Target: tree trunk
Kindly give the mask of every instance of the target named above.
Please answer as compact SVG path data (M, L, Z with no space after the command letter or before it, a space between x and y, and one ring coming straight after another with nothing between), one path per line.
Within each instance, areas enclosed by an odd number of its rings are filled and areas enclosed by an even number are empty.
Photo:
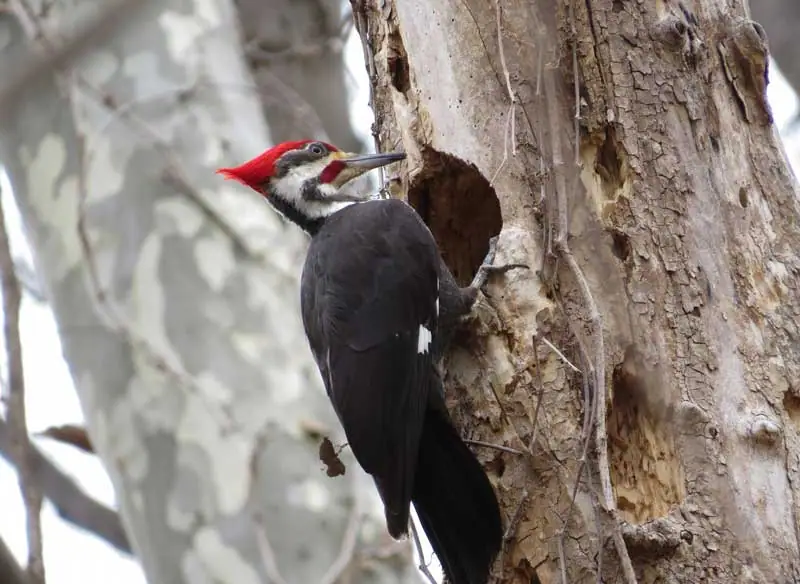
M348 70L342 55L351 20L342 16L344 0L235 0L242 26L245 55L255 80L262 91L262 103L265 114L270 123L270 133L275 143L302 137L328 139L345 151L360 151L364 148L354 133L350 122L351 96L348 90Z
M321 435L342 435L318 379L299 320L298 277L306 241L256 198L213 175L213 168L245 160L271 143L260 102L242 58L231 2L188 2L152 2L124 22L126 28L58 76L42 75L12 112L4 111L0 148L61 333L61 340L80 398L93 443L113 481L130 538L150 583L205 582L333 582L341 572L359 582L403 582L416 580L408 544L390 545L381 513L374 509L351 457L345 477L328 479L317 454ZM50 51L79 27L78 22L104 3L54 2L41 14L0 12L0 79L11 79L15 66L31 56L20 23Z
M461 337L445 362L448 402L463 435L517 450L517 454L486 446L476 447L496 486L511 537L496 568L497 582L596 582L599 570L604 582L791 582L800 578L798 527L800 399L800 198L773 128L765 93L767 56L764 42L740 3L673 3L547 0L390 0L353 3L372 62L377 130L384 149L403 147L409 155L406 196L428 222L456 275L467 282L486 249L488 236L500 232L499 261L527 262L532 268L495 282L478 309L479 322Z

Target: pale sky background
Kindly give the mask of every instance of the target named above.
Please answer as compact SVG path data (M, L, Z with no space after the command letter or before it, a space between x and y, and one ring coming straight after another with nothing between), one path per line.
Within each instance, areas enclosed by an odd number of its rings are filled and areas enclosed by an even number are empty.
M83 417L63 356L50 308L27 297L23 301L21 319L29 429L34 434L52 426L83 423ZM46 573L48 584L109 584L144 584L145 580L138 563L97 538L61 520L52 506L45 500L42 513ZM111 484L97 457L84 454L73 448L45 439L35 439L37 445L82 486L87 493L110 506L115 506L115 498ZM27 556L24 511L15 471L0 458L0 535L23 564ZM354 32L345 44L345 55L352 77L352 104L356 130L372 146L370 127L373 118L368 106L369 91L360 42ZM778 127L782 129L798 112L798 100L775 67L771 66L771 80L768 93ZM4 174L0 173L0 185L15 257L30 258L30 252L25 241L18 213L10 194L10 186ZM795 131L787 144L787 150L796 170L800 146L800 132ZM0 352L0 368L5 379L5 352ZM0 338L0 351L4 350Z

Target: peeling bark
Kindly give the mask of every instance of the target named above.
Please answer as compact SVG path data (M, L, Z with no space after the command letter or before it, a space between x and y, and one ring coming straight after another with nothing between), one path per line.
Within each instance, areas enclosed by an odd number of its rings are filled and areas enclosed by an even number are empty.
M445 363L449 407L465 437L528 452L478 448L504 508L510 539L495 569L497 582L595 582L600 571L605 582L790 582L800 578L798 524L800 341L800 206L797 187L782 153L766 102L767 50L761 30L748 19L742 4L547 0L451 1L388 0L378 3L353 1L372 63L378 139L385 149L403 147L409 155L407 176L397 178L438 239L447 261L463 282L473 273L491 235L500 232L499 261L527 262L531 272L512 272L491 287L471 332L464 331Z
M119 35L84 55L68 72L44 81L3 125L0 148L59 327L63 348L81 401L92 443L113 480L132 547L140 558L149 582L332 582L342 573L358 582L415 582L409 544L389 544L371 485L345 452L349 473L336 479L327 478L317 455L321 433L341 443L341 434L318 378L299 320L298 277L306 241L255 197L215 177L212 169L246 159L270 142L259 99L242 58L232 5L224 0L150 2ZM97 3L54 2L44 7L25 2L33 10L29 33L37 39L57 39L60 31L71 30ZM14 12L0 12L0 75L30 49Z

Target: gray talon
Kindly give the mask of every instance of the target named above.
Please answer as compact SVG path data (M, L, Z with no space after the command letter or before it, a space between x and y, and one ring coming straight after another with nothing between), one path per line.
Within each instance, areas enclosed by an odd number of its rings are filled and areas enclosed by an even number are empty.
M502 274L514 269L531 269L528 265L519 263L507 264L499 266L494 266L493 264L496 254L499 236L494 236L489 241L489 249L482 263L469 287L476 290L482 290L486 284L490 275L495 274Z

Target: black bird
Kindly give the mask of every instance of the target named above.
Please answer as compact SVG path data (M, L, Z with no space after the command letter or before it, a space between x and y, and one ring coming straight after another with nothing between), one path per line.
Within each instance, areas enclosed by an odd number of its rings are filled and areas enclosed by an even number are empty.
M223 176L236 180L261 193L274 208L312 236L301 281L302 318L308 340L328 393L357 461L373 478L383 502L388 531L396 539L407 533L411 501L451 584L485 584L503 537L497 498L485 471L451 424L436 363L454 324L470 311L481 286L493 269L487 261L470 287L460 288L444 263L432 234L412 207L397 199L377 200L342 190L345 184L369 170L404 159L404 154L394 153L358 156L346 153L327 143L309 140L281 143L241 166L218 170Z

